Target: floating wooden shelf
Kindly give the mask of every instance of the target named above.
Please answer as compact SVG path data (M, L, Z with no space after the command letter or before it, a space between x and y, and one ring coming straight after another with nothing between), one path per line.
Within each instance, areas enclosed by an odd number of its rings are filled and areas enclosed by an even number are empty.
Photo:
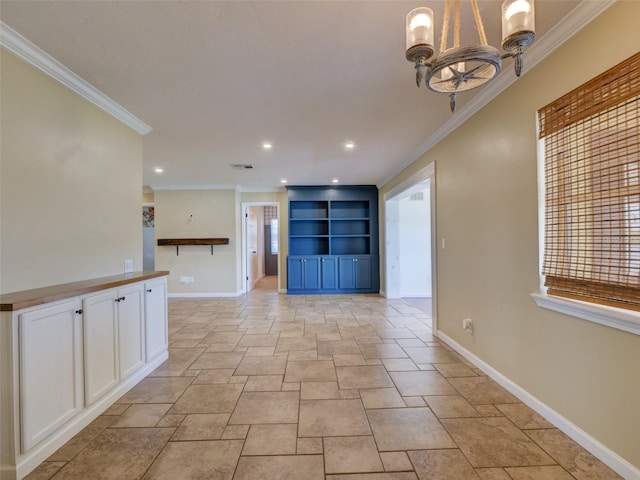
M157 239L157 246L176 246L176 255L179 255L179 245L206 245L210 246L211 250L211 255L213 255L213 245L229 245L229 238L182 238L180 239Z

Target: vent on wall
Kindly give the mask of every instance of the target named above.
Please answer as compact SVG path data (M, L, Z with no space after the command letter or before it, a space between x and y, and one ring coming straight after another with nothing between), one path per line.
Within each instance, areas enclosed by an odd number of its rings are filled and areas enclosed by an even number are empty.
M247 164L231 164L231 168L235 170L242 170L253 169L253 165Z
M409 199L411 200L409 201L423 201L424 199L424 193L422 192L417 192L415 193L410 195Z

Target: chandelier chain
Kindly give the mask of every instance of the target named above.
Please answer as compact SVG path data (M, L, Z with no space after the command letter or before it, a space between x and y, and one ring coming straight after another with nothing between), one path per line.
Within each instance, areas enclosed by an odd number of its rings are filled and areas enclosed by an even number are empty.
M445 6L445 10L443 18L443 24L441 36L440 52L446 51L446 44L448 35L448 31L450 16L451 4L451 0L447 0Z
M479 37L482 45L488 45L488 44L485 32L477 2L477 0L472 0L472 8L475 20L476 26L478 30Z

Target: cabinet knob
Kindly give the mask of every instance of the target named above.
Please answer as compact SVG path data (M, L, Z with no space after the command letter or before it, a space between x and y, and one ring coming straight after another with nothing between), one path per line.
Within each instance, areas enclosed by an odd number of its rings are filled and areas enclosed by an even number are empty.
M124 296L117 298L114 300L117 302L123 301L127 298Z
M79 309L75 311L76 314L81 315L83 312L83 310L81 309Z
M152 291L152 289L147 289L147 292L151 293Z

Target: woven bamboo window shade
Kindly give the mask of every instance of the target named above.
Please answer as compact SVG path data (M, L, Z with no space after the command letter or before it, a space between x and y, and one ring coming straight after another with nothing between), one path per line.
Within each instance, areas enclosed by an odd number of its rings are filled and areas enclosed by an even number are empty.
M545 238L543 273L549 294L640 311L640 52L618 65L539 110L540 137L545 139Z

